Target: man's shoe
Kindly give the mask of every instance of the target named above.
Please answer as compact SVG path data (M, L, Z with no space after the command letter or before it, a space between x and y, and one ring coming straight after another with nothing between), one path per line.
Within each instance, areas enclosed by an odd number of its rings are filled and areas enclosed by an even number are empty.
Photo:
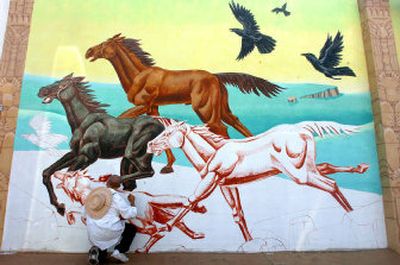
M111 257L112 257L124 263L128 262L129 260L129 259L124 253L120 253L116 248L116 251L115 249L111 255Z
M99 263L99 257L100 249L98 247L94 246L92 246L89 251L88 254L88 261L90 265L98 265Z

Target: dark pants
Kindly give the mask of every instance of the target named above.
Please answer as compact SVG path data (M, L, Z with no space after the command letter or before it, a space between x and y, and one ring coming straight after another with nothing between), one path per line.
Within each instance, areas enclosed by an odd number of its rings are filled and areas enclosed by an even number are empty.
M124 253L128 251L132 243L137 231L135 226L129 223L125 223L125 228L122 234L122 237L120 243L114 248L117 249L120 253Z
M126 222L125 226L120 243L115 247L120 253L124 253L128 251L132 243L137 231L135 226L131 224L127 223ZM103 250L100 250L99 257L99 263L104 263L107 257L107 249Z
M100 250L99 254L99 258L97 259L99 259L99 263L101 264L105 263L105 262L107 258L107 249L103 250Z

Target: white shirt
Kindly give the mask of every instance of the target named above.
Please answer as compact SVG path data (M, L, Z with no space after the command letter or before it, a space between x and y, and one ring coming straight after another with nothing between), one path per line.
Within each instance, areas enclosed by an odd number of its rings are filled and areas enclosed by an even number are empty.
M109 248L117 244L120 240L125 227L125 221L120 218L120 216L124 219L128 219L133 218L137 215L137 211L136 207L132 207L128 201L123 194L121 194L113 189L109 188L112 194L112 202L111 206L106 215L99 219L93 219L87 216L87 228L89 240L92 244L98 247L102 250Z

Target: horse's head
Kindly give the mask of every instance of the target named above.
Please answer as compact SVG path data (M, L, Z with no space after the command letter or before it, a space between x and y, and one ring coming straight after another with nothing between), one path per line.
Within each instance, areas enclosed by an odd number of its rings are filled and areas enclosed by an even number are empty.
M74 94L71 90L71 92L67 91L68 89L69 88L81 82L85 78L83 77L73 77L71 73L60 80L48 85L41 88L40 89L38 93L38 97L43 99L42 102L44 104L48 104L52 102L54 98L55 99L61 100L61 98L68 100L70 97L74 96Z
M65 178L70 177L68 176L72 174L70 172L56 171L53 175L53 177L62 181L64 181Z
M188 125L183 122L176 122L171 125L165 128L163 132L154 139L148 143L147 152L149 153L153 153L156 155L160 155L164 150L174 148L178 148L182 147L186 135L188 130Z
M120 37L121 33L115 35L111 38L110 38L103 42L90 48L87 50L85 55L86 59L90 59L91 63L92 62L98 59L98 58L111 59L116 55L117 47L125 37Z
M74 174L74 172L68 172L56 171L53 175L53 177L61 181L61 182L56 185L56 188L59 189L63 189L67 194L67 195L71 193L71 191L68 191L69 183L69 181L73 178Z

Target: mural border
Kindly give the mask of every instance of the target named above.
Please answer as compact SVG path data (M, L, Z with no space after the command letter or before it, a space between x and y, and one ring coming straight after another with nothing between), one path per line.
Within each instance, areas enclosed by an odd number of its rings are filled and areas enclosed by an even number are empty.
M30 28L31 18L34 0L10 0L7 23L7 27L5 32L3 49L0 61L0 102L1 106L0 117L0 207L0 246L2 241L6 206L7 202L8 187L13 153L14 138L15 134L18 111L20 96L21 85L24 69Z
M400 139L400 71L396 49L394 35L390 13L390 9L389 0L358 0L361 22L364 46L366 57L370 90L374 117L376 139L383 195L386 228L389 248L395 250L400 254Z

